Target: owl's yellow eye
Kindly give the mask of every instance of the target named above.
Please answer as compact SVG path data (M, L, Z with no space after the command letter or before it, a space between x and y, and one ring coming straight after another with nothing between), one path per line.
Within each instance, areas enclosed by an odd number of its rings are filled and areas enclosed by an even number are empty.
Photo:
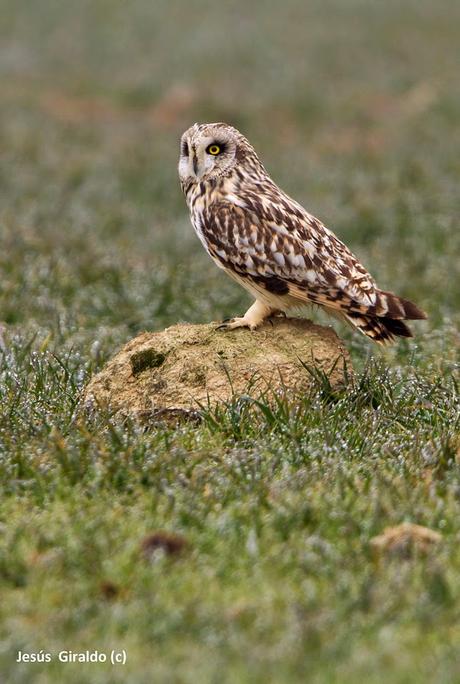
M221 147L218 145L216 144L212 144L207 147L206 152L214 156L218 155L221 151Z

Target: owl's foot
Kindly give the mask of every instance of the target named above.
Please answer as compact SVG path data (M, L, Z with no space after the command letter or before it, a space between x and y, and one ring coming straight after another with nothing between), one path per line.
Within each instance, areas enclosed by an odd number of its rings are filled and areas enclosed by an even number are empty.
M219 330L230 330L242 327L254 330L266 320L272 313L272 309L258 300L256 300L243 317L238 317L226 320L216 328Z
M226 331L238 328L248 328L251 330L256 330L257 325L248 321L245 317L237 317L229 319L223 321L222 324L218 325L216 329L218 330L222 330Z

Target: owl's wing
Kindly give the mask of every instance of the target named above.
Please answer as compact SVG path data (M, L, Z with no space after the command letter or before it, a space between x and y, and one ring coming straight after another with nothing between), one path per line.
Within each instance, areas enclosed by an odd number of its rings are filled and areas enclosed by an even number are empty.
M313 302L333 309L368 313L373 315L403 317L404 311L400 309L390 312L388 302L383 300L374 280L347 247L321 223L293 201L283 200L278 203L260 202L260 209L223 202L214 203L203 212L201 220L201 229L206 240L209 253L225 268L242 278L248 278L274 294L289 295L302 302Z

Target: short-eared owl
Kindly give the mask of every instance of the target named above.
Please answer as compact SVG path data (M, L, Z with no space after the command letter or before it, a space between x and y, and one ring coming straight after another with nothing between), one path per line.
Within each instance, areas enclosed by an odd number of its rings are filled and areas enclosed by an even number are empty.
M372 277L343 243L319 221L286 194L271 180L250 143L238 130L224 123L194 124L181 138L179 170L181 184L190 210L192 223L203 245L216 264L253 294L256 300L242 318L235 318L224 324L226 328L248 327L253 330L271 315L310 303L322 306L329 313L340 316L376 342L384 344L393 341L395 336L411 337L411 331L403 321L407 319L424 319L427 315L411 302L378 288Z

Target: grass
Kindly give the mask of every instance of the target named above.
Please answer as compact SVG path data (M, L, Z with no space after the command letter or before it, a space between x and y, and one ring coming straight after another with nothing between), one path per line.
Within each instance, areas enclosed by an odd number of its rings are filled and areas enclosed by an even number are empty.
M0 673L6 682L338 682L451 682L459 680L460 521L458 355L460 335L459 126L457 3L447 0L376 4L362 1L217 3L85 1L76 4L3 0L1 25L0 100L0 321ZM339 328L352 354L357 376L343 392L333 395L319 376L310 394L291 404L282 400L273 408L244 396L215 411L204 410L202 424L145 431L102 415L93 423L84 422L76 410L80 390L121 344L143 329L159 329L179 321L206 322L241 312L247 296L213 267L192 233L175 170L179 134L195 120L225 120L244 129L277 181L336 231L369 267L381 286L413 299L430 313L428 322L416 324L417 337L383 353L346 328ZM408 520L443 534L437 554L377 562L369 542L387 526ZM127 665L58 663L58 651L127 649ZM161 530L178 536L181 552L146 555L146 537ZM16 652L42 649L54 655L51 664L15 663Z

